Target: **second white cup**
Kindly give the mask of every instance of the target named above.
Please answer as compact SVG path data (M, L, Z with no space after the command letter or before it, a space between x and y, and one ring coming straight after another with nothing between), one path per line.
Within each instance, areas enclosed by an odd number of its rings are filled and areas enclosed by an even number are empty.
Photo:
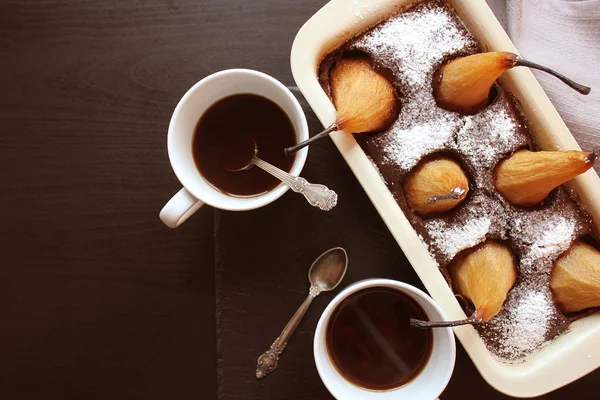
M338 294L330 303L321 316L315 332L313 349L316 366L323 383L334 397L341 400L388 400L395 399L432 400L437 398L443 391L450 379L454 368L456 353L455 337L451 328L437 328L433 330L433 346L431 354L427 363L419 375L407 384L393 389L382 391L369 390L356 386L348 381L338 372L329 356L326 344L326 333L332 313L344 299L356 292L369 288L377 287L390 288L407 294L421 306L430 320L440 321L447 320L442 310L433 299L419 289L402 282L385 279L368 279L351 285Z

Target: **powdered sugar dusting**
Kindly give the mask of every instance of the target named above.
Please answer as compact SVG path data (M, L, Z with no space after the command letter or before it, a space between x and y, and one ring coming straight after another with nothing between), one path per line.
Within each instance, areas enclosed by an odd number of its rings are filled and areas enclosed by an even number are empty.
M418 13L412 12L403 13L389 19L367 35L355 43L355 47L367 51L373 55L397 60L403 62L396 65L396 72L413 87L418 87L427 83L427 77L430 73L431 65L440 60L442 56L462 49L473 42L467 34L456 27L447 11L441 7L434 7L426 12ZM397 40L389 40L394 37Z
M408 170L415 166L418 161L425 155L437 149L442 145L448 146L453 144L453 131L451 125L433 122L414 125L407 129L402 129L403 121L398 120L391 129L395 135L388 137L383 147L383 152L385 157L384 162L395 164L404 170Z
M493 180L493 169L497 163L516 150L523 147L529 142L523 131L515 110L507 106L506 94L500 94L498 99L487 108L478 114L465 117L464 124L457 134L457 149L460 153L472 167L474 180L477 187L495 191Z
M430 235L432 240L432 245L436 247L444 256L448 260L452 259L456 254L462 250L472 247L482 242L485 238L491 225L491 220L486 217L472 219L459 226L455 226L442 219L427 221L426 228Z
M539 231L539 236L535 242L530 246L524 257L532 259L538 259L544 257L550 257L554 258L567 249L572 242L575 231L575 221L571 219L561 218L554 220L549 218L543 222L544 229Z
M509 234L514 242L520 247L521 256L520 269L523 274L537 273L545 263L551 263L561 254L569 248L575 238L586 232L580 221L579 211L574 203L568 200L565 195L561 195L551 207L533 211L528 211L519 210L515 211L512 226ZM557 212L559 204L562 211Z
M521 295L515 296L515 304L509 309L508 316L499 326L499 332L501 336L500 345L501 352L510 358L517 358L529 353L542 345L546 340L549 327L549 322L553 315L554 311L551 298L547 292L537 291L522 290L522 288L516 288L512 291Z
M480 191L476 191L468 203L457 212L452 219L442 217L429 219L423 222L423 226L430 240L430 251L437 255L443 265L449 262L461 251L472 247L485 241L487 237L492 236L498 239L506 239L507 226L505 210L498 201L489 198Z
M466 117L464 126L459 134L457 143L459 150L466 154L477 154L477 165L484 168L491 168L498 162L500 158L520 146L526 144L526 138L518 133L520 125L512 118L508 114L506 110L499 107L491 107L483 113ZM481 138L480 132L484 132L485 140Z

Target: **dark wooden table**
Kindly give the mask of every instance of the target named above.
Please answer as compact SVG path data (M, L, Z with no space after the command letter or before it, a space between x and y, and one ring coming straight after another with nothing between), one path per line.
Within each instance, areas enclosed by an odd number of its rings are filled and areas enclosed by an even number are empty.
M169 164L166 149L166 133L170 115L181 95L200 78L224 68L243 67L264 71L293 87L288 54L296 31L325 1L227 0L127 0L119 1L3 0L0 4L0 262L0 399L329 399L312 362L312 333L321 312L334 293L318 298L285 353L277 373L260 382L253 379L254 360L269 345L307 293L306 269L320 252L337 244L349 249L350 269L343 286L364 277L387 276L419 285L418 279L372 206L330 142L311 149L305 171L306 178L323 182L340 192L340 205L328 215L308 207L301 198L290 193L266 208L241 214L204 208L177 230L166 229L158 219L158 211L179 186ZM505 398L485 384L459 345L456 371L443 399ZM596 384L600 376L598 371L544 398L597 398ZM320 126L304 103L313 132Z

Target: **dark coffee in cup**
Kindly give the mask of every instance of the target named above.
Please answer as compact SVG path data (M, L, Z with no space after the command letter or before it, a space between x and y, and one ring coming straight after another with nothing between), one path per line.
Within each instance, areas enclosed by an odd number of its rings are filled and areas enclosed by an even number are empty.
M433 348L433 334L431 330L411 328L409 322L411 318L428 319L427 315L418 303L405 293L387 287L374 287L364 289L352 294L343 300L333 312L329 321L326 332L326 347L334 367L346 380L357 386L371 390L390 390L406 384L418 376L428 363Z
M254 196L270 191L280 183L276 178L257 168L242 170L249 162L253 155L256 146L260 158L287 172L290 171L295 158L286 156L283 149L296 143L296 134L292 123L286 112L270 99L254 94L238 94L220 99L205 111L195 128L192 150L196 167L207 182L222 192L234 196Z

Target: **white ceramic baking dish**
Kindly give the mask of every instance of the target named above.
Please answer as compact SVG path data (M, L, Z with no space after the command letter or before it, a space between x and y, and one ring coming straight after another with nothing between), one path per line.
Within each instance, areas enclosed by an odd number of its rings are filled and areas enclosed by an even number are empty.
M505 363L492 356L473 327L467 326L455 328L455 333L481 374L491 386L509 395L520 397L538 396L570 383L600 366L600 312L572 323L568 331L517 365ZM294 78L299 88L324 126L328 126L335 121L336 114L334 107L318 82L317 71L323 56L347 40L389 16L415 3L415 0L333 0L316 13L298 32L291 51L291 67ZM436 265L399 207L375 168L352 136L344 132L332 133L332 139L364 189L431 295L441 306L449 319L461 319L466 317ZM580 149L577 143L530 71L524 67L504 73L501 83L520 101L523 111L529 122L535 142L543 150L568 149ZM518 52L484 0L447 0L482 46L489 50ZM594 219L596 226L600 226L600 178L591 170L572 181L569 186Z

